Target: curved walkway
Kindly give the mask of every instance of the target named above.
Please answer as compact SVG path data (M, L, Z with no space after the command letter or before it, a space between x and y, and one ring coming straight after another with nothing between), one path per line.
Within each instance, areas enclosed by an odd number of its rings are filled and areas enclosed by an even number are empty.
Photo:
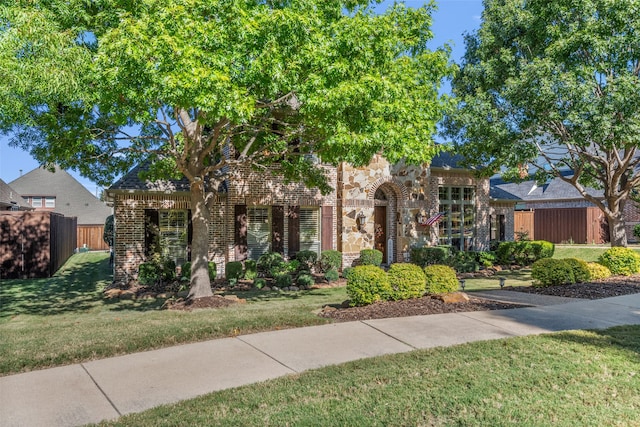
M640 324L640 294L596 300L579 300L565 301L545 299L535 300L535 296L509 291L493 291L484 296L492 299L515 298L536 306L506 310L458 313L352 322L260 333L178 346L4 377L0 377L0 426L74 426L110 419L219 390L258 382L307 370L363 358L476 341L578 329L598 329L627 324Z

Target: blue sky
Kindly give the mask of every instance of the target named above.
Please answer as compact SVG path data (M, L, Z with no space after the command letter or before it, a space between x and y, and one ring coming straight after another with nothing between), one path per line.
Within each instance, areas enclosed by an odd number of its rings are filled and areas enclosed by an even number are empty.
M447 43L452 46L452 59L457 62L464 53L463 33L471 32L478 28L482 11L482 0L438 0L437 5L438 9L433 16L433 24L434 40L429 44L432 49ZM24 174L38 167L38 164L27 152L8 146L8 138L0 136L0 178L6 182L11 182L20 176L20 169ZM98 194L98 187L89 180L81 176L76 171L68 171L94 194ZM405 4L410 7L418 7L423 5L426 1L418 0L406 0ZM378 8L384 10L392 1L385 0Z

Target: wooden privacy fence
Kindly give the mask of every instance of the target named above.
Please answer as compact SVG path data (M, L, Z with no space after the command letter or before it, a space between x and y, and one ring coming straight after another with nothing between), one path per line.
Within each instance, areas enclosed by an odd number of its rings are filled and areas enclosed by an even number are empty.
M66 261L73 254L77 237L77 219L73 217L65 217L57 213L42 211L30 211L28 212L0 212L0 278L32 278L51 277Z
M522 230L529 231L528 237L531 239L544 240L555 243L600 244L609 242L609 234L607 222L602 212L596 207L578 208L537 209L533 211L516 211L514 218L514 230L515 234Z
M86 247L90 250L108 250L109 246L105 243L103 239L104 225L78 225L77 230L77 247L82 248Z

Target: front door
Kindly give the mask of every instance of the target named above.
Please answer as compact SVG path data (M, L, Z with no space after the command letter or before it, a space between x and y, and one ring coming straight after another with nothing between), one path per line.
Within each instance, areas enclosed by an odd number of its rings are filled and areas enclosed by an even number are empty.
M386 262L387 258L386 242L387 242L387 206L375 206L374 211L374 228L375 238L374 240L375 248L383 253L383 262Z

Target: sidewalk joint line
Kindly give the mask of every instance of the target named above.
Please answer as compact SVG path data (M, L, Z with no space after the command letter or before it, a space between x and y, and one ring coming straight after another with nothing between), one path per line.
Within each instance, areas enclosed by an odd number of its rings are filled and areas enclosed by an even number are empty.
M298 371L278 360L274 357L257 347L246 341L241 338L241 336L236 336L235 339L237 339L243 343L254 349L260 353L266 356L287 369L291 370L293 374L294 373L300 373L303 371Z
M119 416L121 418L122 414L118 409L114 403L109 397L99 384L98 384L94 378L87 369L83 363L79 364L99 390Z
M383 334L384 335L413 349L416 350L421 349L418 347L416 347L380 329L370 324L366 323L368 321L364 320L359 321L359 322L378 332ZM374 319L369 319L372 320L376 320Z

